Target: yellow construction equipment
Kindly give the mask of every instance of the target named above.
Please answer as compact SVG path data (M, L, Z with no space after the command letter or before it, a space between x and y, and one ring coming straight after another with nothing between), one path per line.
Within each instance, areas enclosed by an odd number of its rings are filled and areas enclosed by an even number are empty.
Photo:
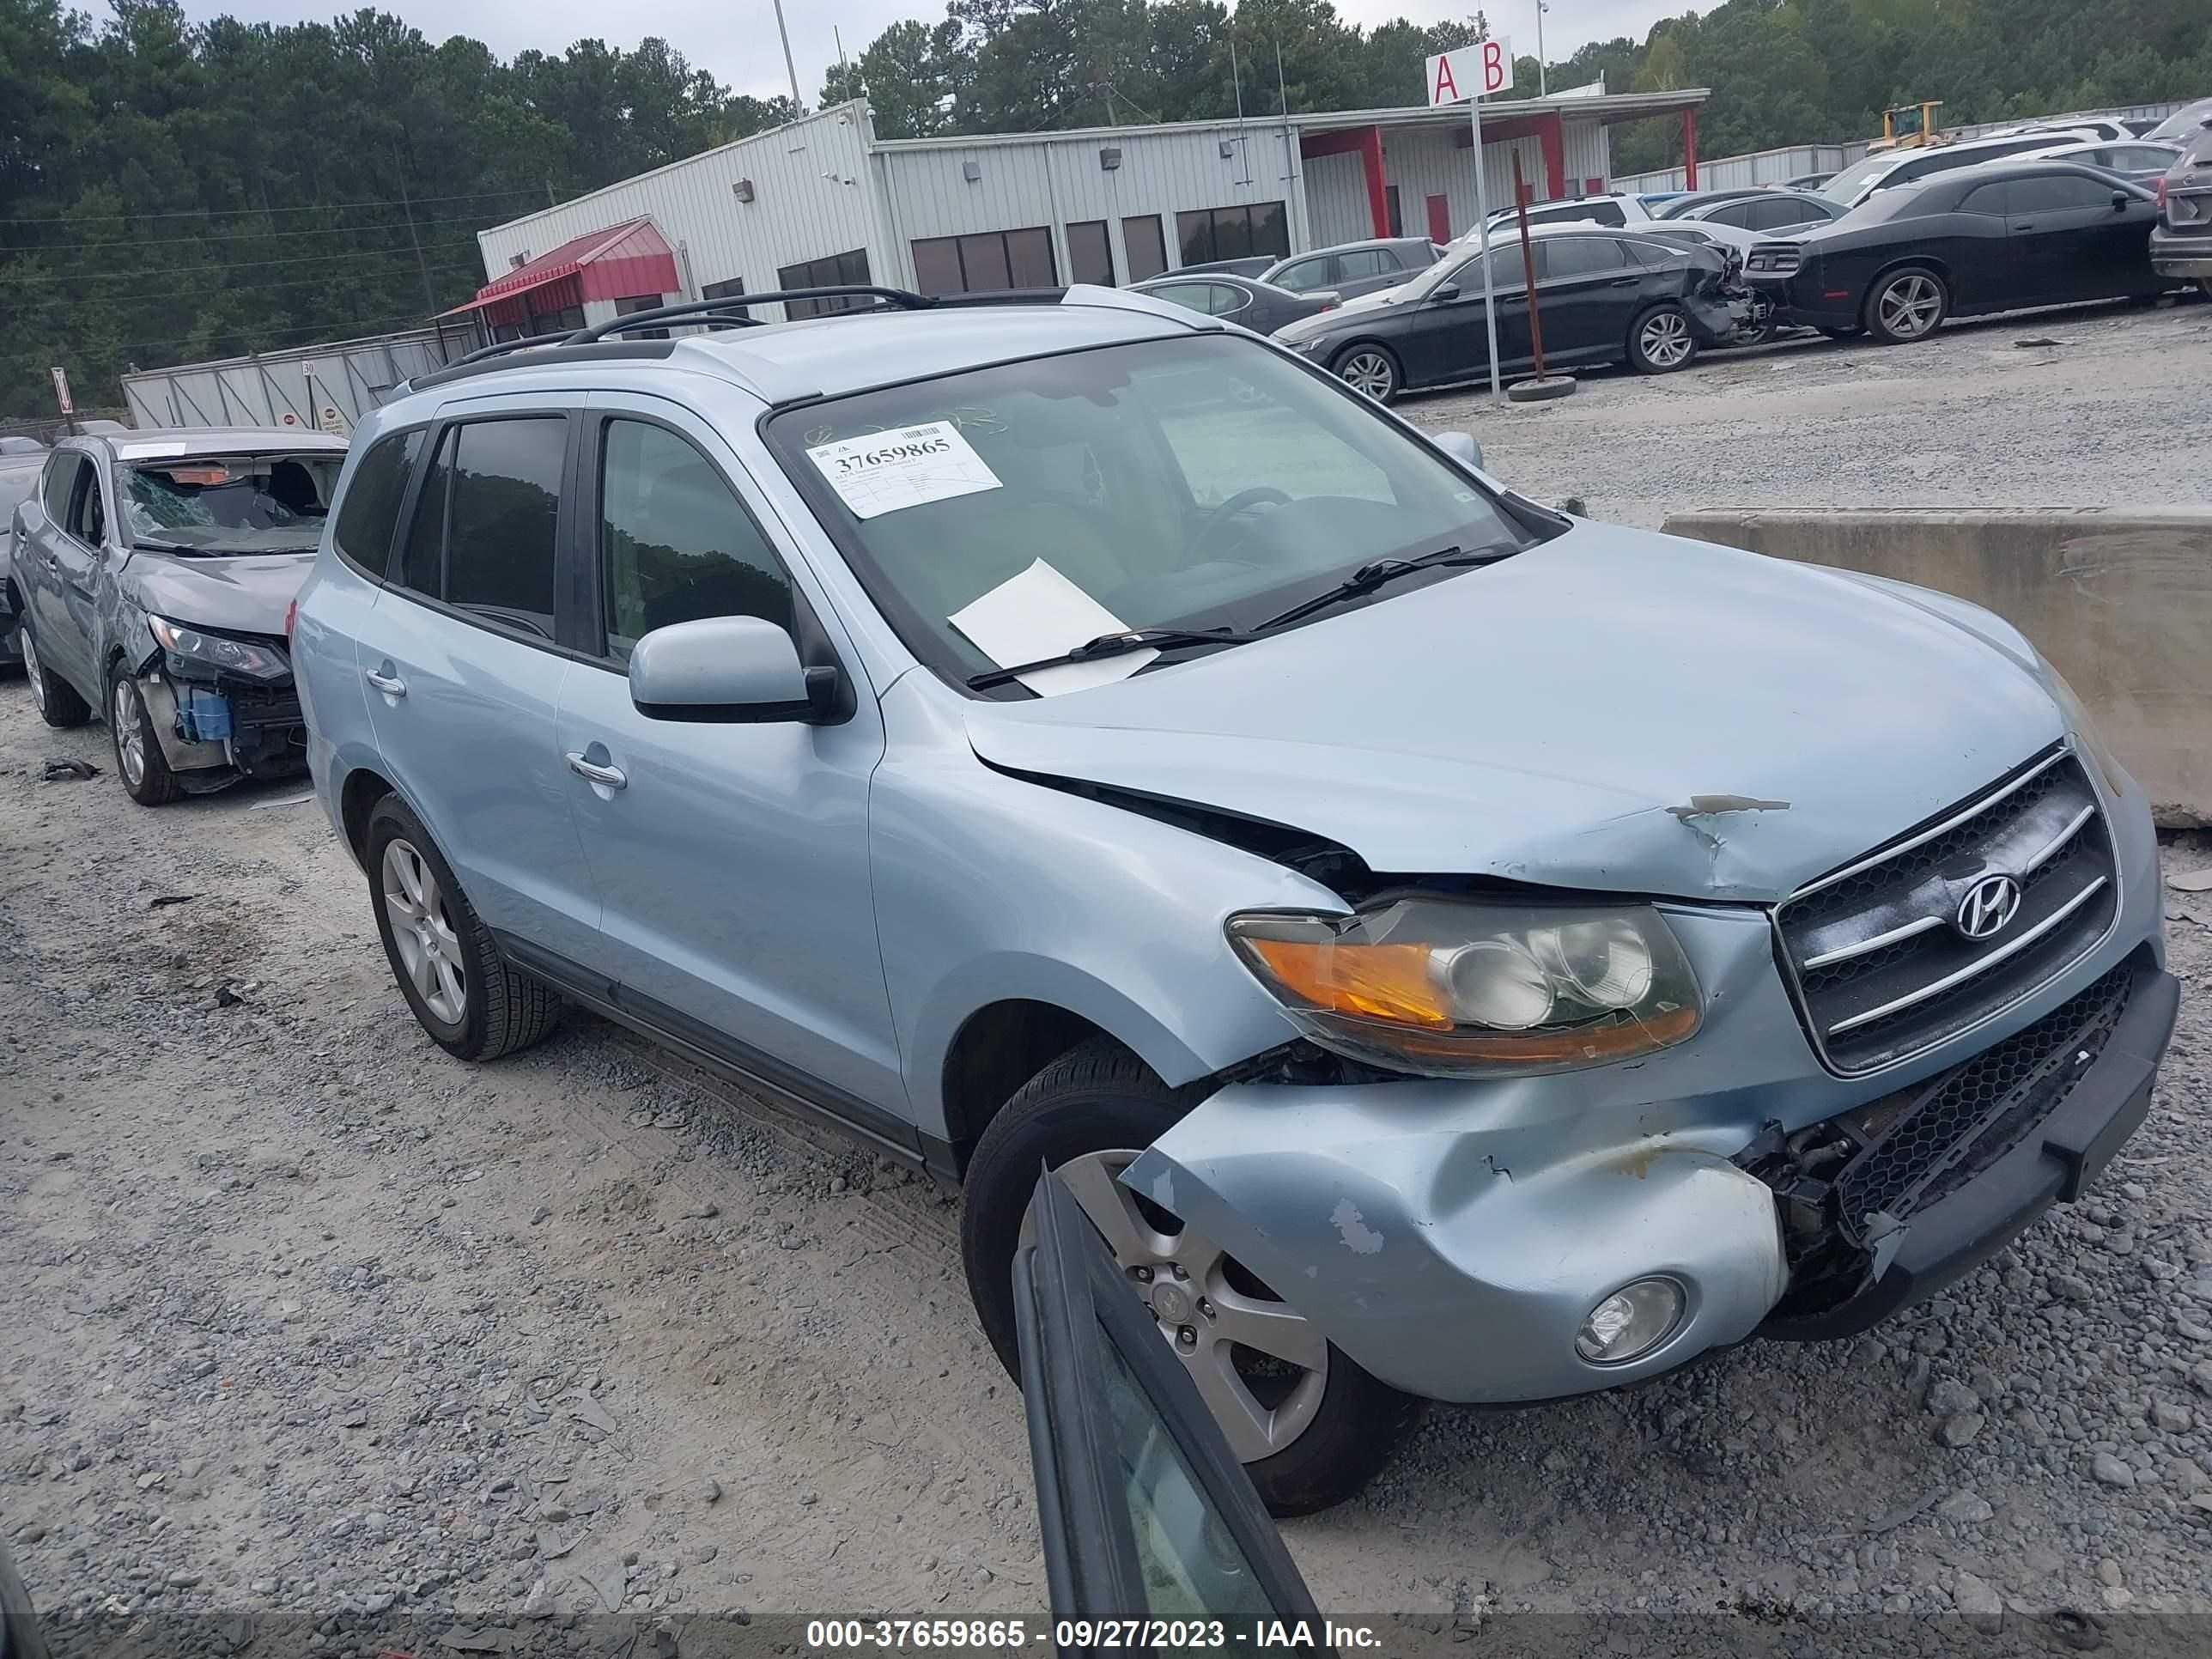
M1868 154L1879 154L1897 149L1922 148L1944 142L1936 125L1936 114L1941 106L1941 100L1924 100L1918 103L1891 106L1883 111L1883 136L1869 143ZM1899 117L1913 118L1900 125Z

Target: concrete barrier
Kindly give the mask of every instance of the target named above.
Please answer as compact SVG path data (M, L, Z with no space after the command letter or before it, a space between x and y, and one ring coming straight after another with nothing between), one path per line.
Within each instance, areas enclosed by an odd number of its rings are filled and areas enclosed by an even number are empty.
M1668 516L1666 532L1779 556L1906 580L1984 605L2019 628L2076 690L2102 737L2148 793L2158 823L2167 827L2212 827L2212 509L1831 509L1722 508Z

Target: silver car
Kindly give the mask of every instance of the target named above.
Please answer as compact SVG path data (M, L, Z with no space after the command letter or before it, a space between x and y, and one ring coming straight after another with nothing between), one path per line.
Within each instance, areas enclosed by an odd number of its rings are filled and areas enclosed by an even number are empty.
M134 800L150 806L250 778L295 775L304 762L303 736L284 631L291 603L310 571L346 447L343 438L295 429L213 428L121 432L62 439L45 459L36 489L13 507L9 583L19 600L18 637L31 693L48 725L72 727L98 715L109 724L118 779Z
M564 998L605 1014L965 1188L963 1254L985 1332L1013 1360L1013 1261L1042 1165L1069 1185L1271 1506L1287 1513L1340 1500L1376 1470L1422 1400L1530 1402L1636 1382L1747 1338L1845 1335L1949 1283L2096 1175L2141 1121L2174 1018L2148 805L2027 639L1985 611L1920 589L1559 515L1489 477L1465 434L1427 435L1269 341L1145 298L1079 288L1056 304L949 303L876 289L877 308L704 337L620 342L701 313L674 307L436 373L375 413L360 434L295 632L316 792L357 860L397 985L428 1034L459 1058L488 1060L538 1039Z

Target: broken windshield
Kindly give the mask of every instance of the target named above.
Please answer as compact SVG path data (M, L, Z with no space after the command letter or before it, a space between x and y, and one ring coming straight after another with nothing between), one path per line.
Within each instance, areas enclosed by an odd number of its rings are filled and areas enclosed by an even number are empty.
M264 554L312 550L319 541L343 455L322 453L208 457L142 462L125 468L125 505L134 544L162 550L217 556Z

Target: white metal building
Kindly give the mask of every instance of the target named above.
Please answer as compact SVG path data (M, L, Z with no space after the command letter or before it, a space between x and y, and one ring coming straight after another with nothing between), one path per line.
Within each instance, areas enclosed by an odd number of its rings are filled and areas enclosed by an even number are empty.
M674 252L675 300L861 281L936 293L1093 282L1125 285L1180 266L1255 254L1285 254L1375 235L1426 234L1443 241L1476 221L1468 109L1411 107L1016 135L879 141L866 103L854 100L479 233L489 281L476 301L503 332L573 325L574 293L555 291L569 260L548 261L542 310L528 266L583 238L647 218ZM1528 198L1535 203L1604 191L1610 173L1607 128L1622 121L1670 117L1681 122L1694 186L1696 112L1708 94L1699 88L1659 94L1519 100L1485 109L1486 195L1493 206L1510 203L1516 155ZM599 322L644 299L585 298L583 321Z

